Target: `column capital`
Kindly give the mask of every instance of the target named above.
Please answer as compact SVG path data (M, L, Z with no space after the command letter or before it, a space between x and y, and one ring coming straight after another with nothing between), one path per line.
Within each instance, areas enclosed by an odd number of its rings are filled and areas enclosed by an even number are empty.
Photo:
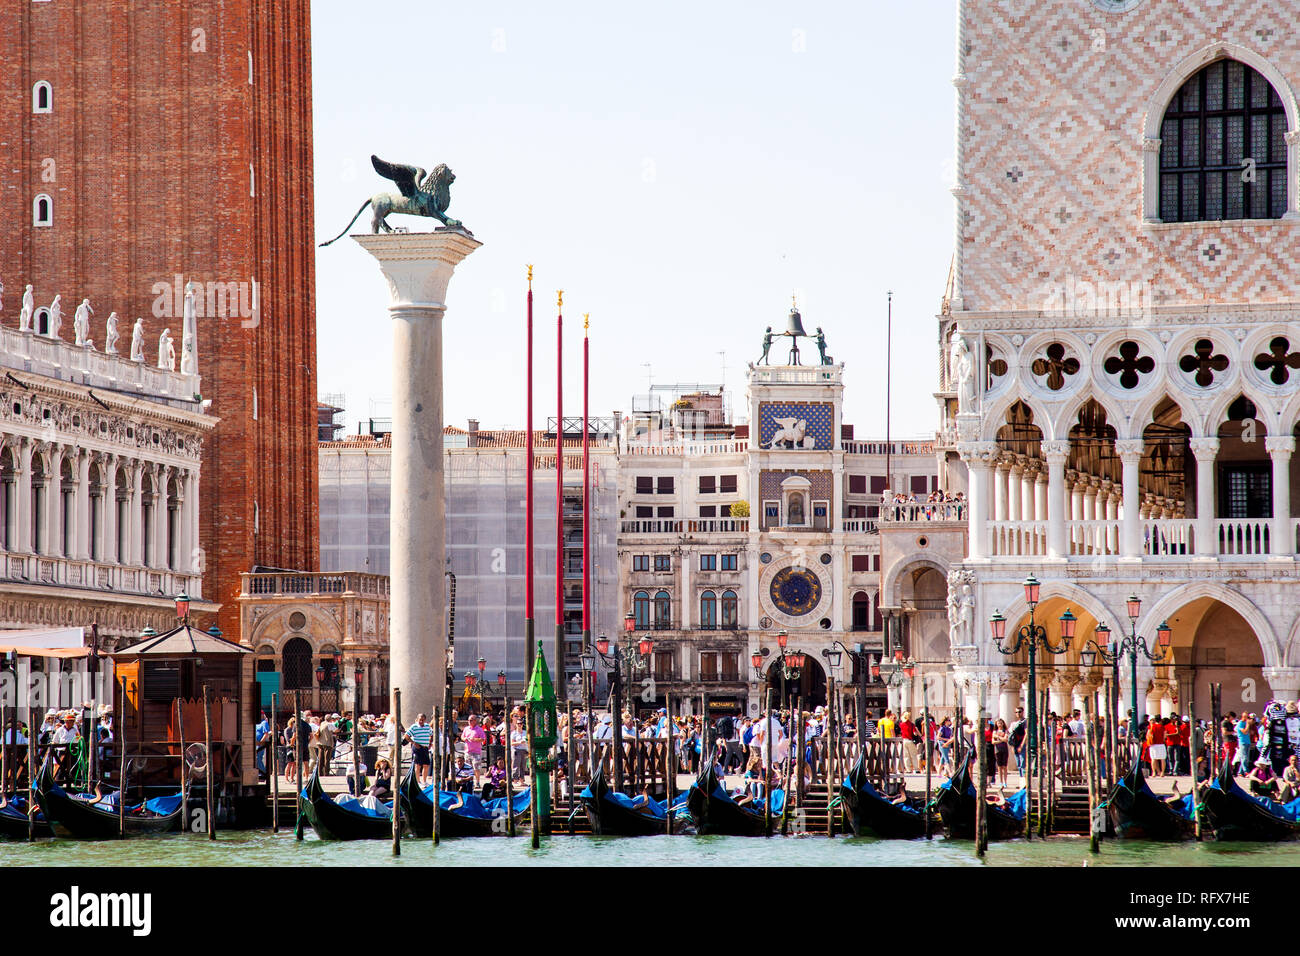
M1212 459L1219 453L1220 441L1218 437L1202 436L1189 439L1189 446L1196 458L1202 460L1207 458Z
M1296 439L1292 436L1274 436L1265 438L1265 445L1266 451L1271 455L1284 456L1288 456L1294 453L1296 446Z
M1134 439L1120 439L1115 442L1116 453L1123 460L1139 460L1144 450L1144 440L1140 438Z
M1069 456L1070 444L1068 440L1041 441L1042 454L1049 464L1056 463L1063 463Z
M445 310L446 291L455 267L482 244L461 229L438 229L430 233L401 233L353 235L353 239L379 261L383 274L389 285L391 311L418 309Z
M959 442L958 447L958 452L962 460L970 464L979 463L988 466L996 461L1000 449L996 442Z

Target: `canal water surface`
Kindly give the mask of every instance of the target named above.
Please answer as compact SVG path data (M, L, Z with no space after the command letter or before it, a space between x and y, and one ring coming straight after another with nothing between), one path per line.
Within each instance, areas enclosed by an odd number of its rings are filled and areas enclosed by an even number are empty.
M435 848L429 840L404 840L400 858L393 859L389 843L372 841L322 842L309 831L300 843L291 830L273 834L268 831L223 832L215 843L198 834L175 834L118 841L45 840L34 843L0 842L0 866L179 866L332 866L655 866L995 866L1149 866L1153 867L1300 866L1300 842L1279 844L1107 842L1098 855L1090 855L1086 838L1057 837L1044 841L991 843L984 863L976 859L971 842L936 839L928 842L814 837L761 838L681 836L630 838L557 835L544 839L541 849L532 851L529 836L447 840Z

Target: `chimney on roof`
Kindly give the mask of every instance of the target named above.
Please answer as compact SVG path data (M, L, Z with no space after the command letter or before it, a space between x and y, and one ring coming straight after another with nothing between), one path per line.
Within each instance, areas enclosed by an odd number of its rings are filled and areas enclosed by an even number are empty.
M477 441L480 422L476 419L470 418L468 421L468 447L477 447Z

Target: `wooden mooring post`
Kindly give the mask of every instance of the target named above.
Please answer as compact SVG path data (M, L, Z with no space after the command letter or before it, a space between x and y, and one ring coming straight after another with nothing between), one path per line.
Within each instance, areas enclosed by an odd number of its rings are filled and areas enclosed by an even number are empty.
M126 697L126 681L124 677L121 681L121 693L118 705L118 734L120 746L119 763L118 811L119 821L119 836L125 836L125 805L127 800L126 757L126 739L124 718ZM33 725L29 736L35 738L35 727Z
M302 779L305 760L305 749L301 731L302 724L301 711L301 691L294 690L294 700L293 752L295 769L296 807L295 838L299 841L304 840L304 831L305 815L303 807L303 783Z
M214 791L215 762L212 750L211 731L209 698L210 698L209 686L204 683L203 688L204 722L206 763L205 782L206 788L207 828L208 838L212 841L216 841Z
M985 685L981 682L978 686L978 703L976 713L976 719L973 724L972 744L975 748L976 778L975 831L976 857L983 857L987 849L986 829L987 819L986 789L987 785L987 752L984 739L986 692Z
M1093 719L1092 695L1085 695L1083 702L1085 729L1085 748L1087 763L1087 773L1089 796L1089 851L1094 854L1098 853L1100 837L1097 816L1097 809L1100 802L1098 792L1098 781L1095 775L1096 765L1094 746L1096 735Z
M825 776L827 803L827 836L832 839L835 835L835 815L832 805L834 797L833 790L833 780L835 776L836 754L835 740L838 726L837 697L834 677L829 675L826 720L822 735L823 747L823 764Z
M932 797L932 763L936 750L930 736L931 731L928 701L928 687L926 678L922 676L923 715L922 745L926 760L926 773L924 813L924 835L927 840L933 840L930 804Z
M278 833L279 828L279 752L277 722L277 716L278 694L272 693L271 700L270 736L270 759L268 765L270 770L272 801L272 833Z
M178 696L175 700L175 705L177 724L177 734L179 745L179 773L182 801L182 831L188 831L190 827L190 816L188 802L189 794L187 784L189 774L186 764L182 706L181 700Z
M764 837L770 837L772 833L771 807L773 784L775 777L774 769L772 765L773 691L769 686L766 696L766 704L764 734L764 779L762 788L764 801Z
M674 831L674 823L672 806L675 796L676 773L674 747L674 727L670 696L666 692L665 696L666 730L666 741L664 758L666 791L665 796L666 814L665 831L668 835L672 835Z
M392 757L394 787L392 801L392 855L397 858L401 852L401 824L400 801L398 790L402 772L401 767L402 738L401 695L401 688L393 688L392 705L395 730Z
M513 747L509 741L510 732L508 729L507 734L506 759L506 769L507 787L506 791L507 803L507 826L506 835L513 838L516 834L516 823L513 808ZM505 708L507 716L507 726L511 723L509 716L511 712L511 698L505 697Z

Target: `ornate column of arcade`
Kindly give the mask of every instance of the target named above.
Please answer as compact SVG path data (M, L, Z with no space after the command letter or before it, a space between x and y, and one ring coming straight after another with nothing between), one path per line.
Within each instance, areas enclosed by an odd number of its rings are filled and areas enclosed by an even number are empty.
M1049 693L1049 710L1059 715L1063 715L1072 709L1072 691L1075 685L1079 682L1080 678L1077 672L1062 669L1056 671L1047 686Z
M1156 678L1146 693L1143 716L1147 715L1168 716L1172 711L1171 688L1169 682L1163 678Z
M997 673L999 693L997 709L997 716L1006 721L1009 727L1015 719L1016 708L1020 705L1022 690L1027 678L1028 673L1027 668L1019 668L1011 667Z
M442 321L446 310L446 291L456 265L482 244L460 229L440 229L434 232L353 236L377 260L389 286L393 341L393 424L391 478L391 605L390 610L391 688L401 688L410 713L427 710L442 698L447 642L445 618L445 528L444 513Z
M90 469L92 452L78 449L76 461L76 486L74 506L76 529L75 541L72 542L72 557L83 560L89 559L91 551L91 537L95 531L91 525L90 502Z
M1049 558L1063 559L1069 555L1066 535L1066 511L1068 504L1066 497L1065 476L1065 465L1069 451L1069 442L1064 440L1042 441L1041 447L1048 466L1047 516L1048 524L1047 554Z
M1276 559L1291 559L1296 551L1295 534L1291 526L1290 501L1291 490L1290 464L1296 445L1295 437L1289 436L1266 437L1265 446L1272 460L1272 496L1273 512L1270 557Z
M63 446L53 445L49 457L50 468L45 481L43 525L44 553L48 555L63 555L63 489L62 470L63 460L67 450Z
M1023 482L1023 470L1022 459L1018 456L1011 456L1009 460L1007 496L1007 511L1005 520L1018 521L1022 520L1022 502L1021 497Z
M1121 501L1123 512L1120 552L1122 558L1133 560L1140 558L1142 550L1140 515L1140 464L1144 441L1140 439L1116 440L1116 451L1121 460L1122 476Z
M978 560L986 558L989 553L988 529L990 465L999 450L995 442L969 442L959 444L959 453L968 466L969 488L968 519L969 538L968 558Z
M33 495L31 478L34 444L31 439L23 438L18 453L18 467L16 475L17 522L16 533L16 546L14 550L30 554L34 549L32 516L33 512Z
M1218 437L1197 437L1190 440L1190 448L1196 459L1197 483L1197 496L1195 534L1195 555L1199 558L1217 558L1217 545L1214 534L1215 504L1214 467L1220 444Z

